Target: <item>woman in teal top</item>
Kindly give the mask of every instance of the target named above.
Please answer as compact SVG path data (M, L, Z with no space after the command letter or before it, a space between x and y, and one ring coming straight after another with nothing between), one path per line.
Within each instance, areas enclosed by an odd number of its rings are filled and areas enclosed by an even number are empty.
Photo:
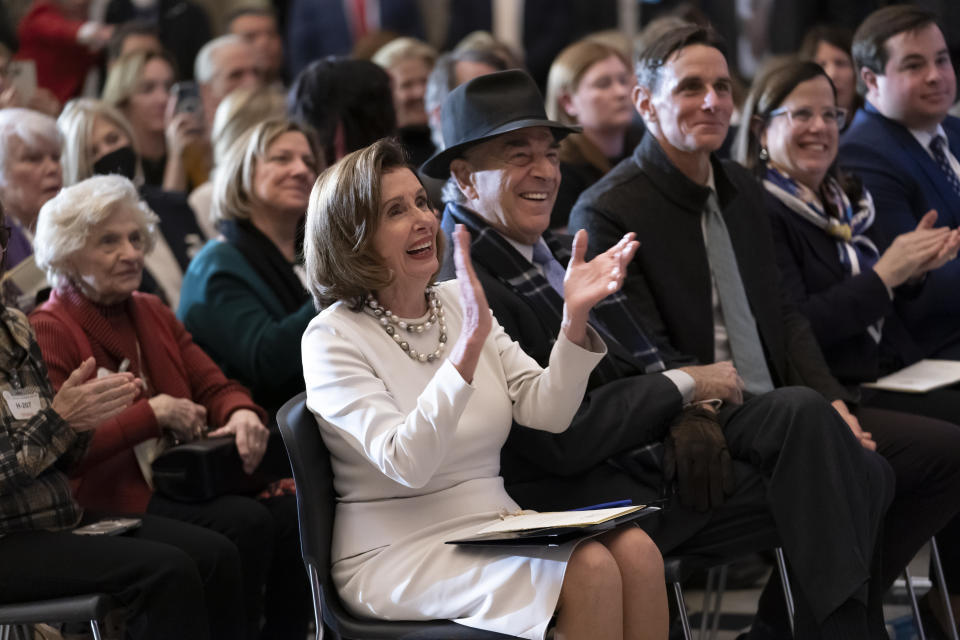
M268 120L254 127L232 145L215 179L212 210L222 237L211 241L195 256L185 275L177 314L197 342L218 364L229 377L237 379L250 389L256 402L273 415L286 400L304 389L299 339L316 312L304 285L301 254L302 226L310 191L317 176L317 157L307 130L286 120Z

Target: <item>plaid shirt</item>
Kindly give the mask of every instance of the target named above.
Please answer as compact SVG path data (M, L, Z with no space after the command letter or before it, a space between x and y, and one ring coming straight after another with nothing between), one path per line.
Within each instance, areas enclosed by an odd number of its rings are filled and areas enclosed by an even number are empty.
M472 210L455 203L447 203L444 215L445 232L452 233L454 223L464 224L471 233L471 255L480 263L496 266L496 277L513 289L516 293L529 301L540 316L553 319L554 326L560 326L562 318L563 300L537 268ZM647 374L662 372L666 369L658 348L647 336L642 326L630 309L621 291L602 299L591 312L591 325L608 343L617 342L635 357L640 368ZM621 455L607 462L625 471L632 472L639 468L648 468L659 477L663 442L653 442ZM591 388L620 380L624 375L607 355L595 368L591 376ZM548 230L541 236L557 260L564 266L569 262L571 237L554 234Z
M69 481L61 470L75 462L82 456L88 438L77 434L51 407L54 394L41 353L26 317L18 311L5 307L0 314L0 394L4 395L0 403L0 534L33 529L63 529L75 526L82 516L82 510L72 497ZM40 410L29 418L17 420L9 406L11 396L18 393L38 394Z
M519 295L531 302L540 314L554 319L557 326L561 324L564 301L534 264L522 256L496 231L469 209L450 202L447 206L448 215L456 222L464 224L471 232L471 255L483 256L483 262L498 265L498 276ZM662 372L666 369L656 346L649 340L640 324L632 314L622 293L618 292L601 300L591 312L591 325L607 341L617 341L637 359L646 373ZM567 265L571 256L569 236L556 236L547 230L542 237L560 265ZM599 381L605 383L621 378L619 373L605 372L604 358L595 370Z

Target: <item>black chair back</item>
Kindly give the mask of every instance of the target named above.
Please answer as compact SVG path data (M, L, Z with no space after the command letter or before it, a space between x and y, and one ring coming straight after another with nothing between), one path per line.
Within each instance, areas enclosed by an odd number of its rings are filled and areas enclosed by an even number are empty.
M325 624L338 638L359 640L390 638L402 638L406 640L491 640L510 637L470 628L448 621L398 622L356 618L345 609L338 596L329 573L331 545L336 498L329 453L322 439L316 419L306 406L306 393L302 392L286 403L277 413L277 420L288 454L297 488L297 500L302 554L310 578L319 640L321 625Z

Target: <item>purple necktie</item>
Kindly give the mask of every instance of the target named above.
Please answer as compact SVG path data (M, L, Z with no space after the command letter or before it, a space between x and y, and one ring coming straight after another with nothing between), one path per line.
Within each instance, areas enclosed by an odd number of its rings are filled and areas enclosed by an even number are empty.
M541 267L543 274L553 289L563 298L564 293L564 286L563 286L566 270L554 257L542 239L533 245L533 262Z

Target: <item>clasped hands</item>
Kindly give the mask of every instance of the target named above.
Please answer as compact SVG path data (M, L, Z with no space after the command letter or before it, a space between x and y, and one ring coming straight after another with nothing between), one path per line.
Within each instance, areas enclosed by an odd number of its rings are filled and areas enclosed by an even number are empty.
M149 403L161 428L169 430L182 442L189 442L203 437L207 423L207 412L204 406L184 398L176 398L163 393L150 398ZM251 474L261 462L267 446L269 437L269 430L265 427L256 413L248 409L237 409L231 413L226 423L222 427L208 433L208 437L216 437L234 435L238 451L246 473Z

